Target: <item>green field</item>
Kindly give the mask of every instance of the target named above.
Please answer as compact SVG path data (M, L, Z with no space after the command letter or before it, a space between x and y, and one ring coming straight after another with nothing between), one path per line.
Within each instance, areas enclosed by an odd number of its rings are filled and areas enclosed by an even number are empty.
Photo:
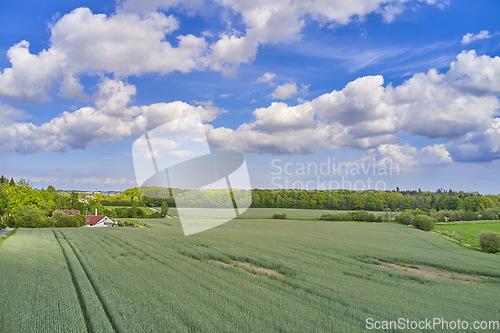
M0 246L0 332L310 332L363 332L366 318L378 320L396 320L401 317L417 320L437 317L449 320L500 320L500 256L471 251L435 235L406 226L386 223L346 223L259 219L237 219L211 230L188 237L184 236L178 219L150 219L145 221L151 228L20 229ZM440 280L405 273L406 268L425 267L450 272L455 278ZM400 271L386 268L391 263L406 267ZM469 278L461 280L459 273L470 274Z
M471 222L460 222L440 223L436 225L434 230L450 238L454 241L464 246L479 250L480 248L478 238L479 234L483 231L491 230L500 233L500 221L473 221Z
M120 208L131 208L131 206L103 206L103 208L111 210L114 210ZM143 213L150 214L154 212L148 207L138 207L136 208L145 212Z
M283 213L287 214L287 217L293 219L319 219L324 214L346 213L352 211L334 210L301 209L281 208L250 208L243 213L239 218L248 219L265 219L272 218L273 214L278 213ZM212 209L213 214L210 213L211 209L199 208L183 208L186 210L194 212L198 211L203 212L197 215L205 215L208 219L211 215L216 216L220 215L219 210ZM177 208L169 208L169 215L174 216L178 216ZM377 216L386 214L384 212L370 212ZM397 215L397 213L388 213L393 215Z

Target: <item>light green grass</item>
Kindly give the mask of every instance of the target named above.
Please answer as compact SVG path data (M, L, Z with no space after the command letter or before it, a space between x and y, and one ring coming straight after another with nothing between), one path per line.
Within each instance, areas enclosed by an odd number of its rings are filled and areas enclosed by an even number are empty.
M499 312L495 305L500 297L500 256L467 250L435 235L402 225L382 223L340 223L316 221L257 219L237 219L205 232L185 237L178 219L149 219L144 221L154 228L100 228L58 229L63 246L69 253L79 281L90 291L89 282L97 295L88 303L100 308L95 299L100 298L118 332L362 332L367 317L379 320L403 318L418 320L435 317L450 320L497 320ZM64 258L51 230L21 230L0 247L0 268L9 265L10 269L0 271L1 281L16 281L8 285L23 297L11 296L11 290L0 289L0 314L3 309L4 296L20 312L33 310L32 301L54 312L52 324L56 325L75 309L69 306L59 307L60 291L39 290L33 265L47 274L43 278L56 286L60 283L67 287L69 274L64 270L58 274L49 272L55 267L65 267ZM490 276L489 283L463 284L451 281L436 281L404 275L375 265L379 261L435 266L453 271ZM225 266L217 262L246 262L279 272L282 276L253 275L243 268ZM3 324L6 332L28 332L37 324L36 317L18 323L13 319ZM76 320L64 322L66 331L83 331ZM76 292L66 291L67 297L61 301L75 303ZM28 241L44 236L42 243ZM20 290L15 284L25 286Z
M103 206L103 208L111 210L114 210L118 208L131 208L131 206ZM148 207L137 207L137 209L139 209L143 211L147 214L150 214L154 212Z
M478 237L481 232L491 230L500 233L500 221L473 221L469 222L462 222L440 223L436 225L434 230L445 236L450 238L461 245L472 248L473 249L480 250Z
M238 218L243 218L252 219L256 218L261 219L272 218L273 214L278 213L283 213L287 214L287 218L294 219L319 219L324 214L345 213L351 211L335 210L326 210L304 209L278 208L249 208ZM220 216L220 210L201 208L186 208L184 209L199 216L203 216L207 218L217 217ZM174 216L178 216L177 208L169 208L169 215ZM384 215L386 212L370 212L377 216ZM395 215L398 213L390 213L389 214ZM232 208L230 211L234 211Z
M0 249L0 332L87 332L84 318L72 280L62 252L51 229L18 229L16 233L5 240Z

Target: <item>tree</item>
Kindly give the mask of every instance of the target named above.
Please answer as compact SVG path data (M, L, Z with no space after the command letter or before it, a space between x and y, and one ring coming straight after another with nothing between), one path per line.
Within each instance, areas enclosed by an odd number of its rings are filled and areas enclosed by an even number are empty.
M135 201L135 199L132 203L131 212L131 214L130 214L132 218L137 218L137 205Z
M70 207L68 208L71 209L80 210L81 208L81 204L79 200L78 195L76 192L72 192L70 195L69 201L68 203Z
M413 218L414 220L414 215L410 212L402 212L404 213L400 214L397 220L399 221L397 222L403 224L407 225L411 225L412 223Z
M485 252L490 253L500 252L500 233L499 233L492 231L484 231L480 233L479 237L479 241L481 249Z
M2 229L6 227L5 220L6 217L9 212L9 198L8 193L4 186L0 186L0 229Z
M168 213L169 208L166 201L164 199L162 202L161 211L161 215L162 217L166 217Z
M60 212L56 212L51 218L51 223L53 227L74 227L75 223L72 217L64 213Z
M425 231L429 231L433 229L434 227L435 219L429 216L422 214L417 214L412 221L412 225L417 228Z
M9 198L9 204L12 214L21 206L25 205L37 207L42 210L46 210L47 207L39 191L33 189L30 183L23 179L22 179L14 186L9 186L8 190Z
M44 219L43 211L36 207L27 205L21 205L12 216L13 226L17 227L26 228L37 228L50 227L50 222L48 219Z

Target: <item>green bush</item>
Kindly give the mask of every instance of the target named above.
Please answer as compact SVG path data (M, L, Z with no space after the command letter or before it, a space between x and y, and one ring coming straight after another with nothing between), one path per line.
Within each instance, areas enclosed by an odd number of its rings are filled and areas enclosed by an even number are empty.
M56 212L50 219L51 225L54 227L79 227L85 225L85 218L82 214L78 214L74 216L70 216L64 213L60 212Z
M277 214L277 213L273 215L273 219L286 219L287 217L288 216L284 213L280 214Z
M365 211L357 211L355 212L351 212L352 220L356 221L373 222L378 221L373 213L369 213Z
M23 205L18 208L12 216L13 226L17 227L26 228L43 228L52 226L49 219L44 218L43 212L38 208L33 206Z
M352 221L352 215L348 213L346 214L336 213L332 213L334 214L322 214L320 218L320 219L328 221Z
M425 231L429 231L433 229L434 227L435 219L429 216L422 214L417 214L412 221L412 225L417 228Z
M403 212L403 213L399 215L397 219L398 223L406 225L411 225L414 218L414 215L410 212Z
M481 249L485 252L490 253L500 252L500 233L498 233L494 231L484 231L480 233L479 237L479 241Z

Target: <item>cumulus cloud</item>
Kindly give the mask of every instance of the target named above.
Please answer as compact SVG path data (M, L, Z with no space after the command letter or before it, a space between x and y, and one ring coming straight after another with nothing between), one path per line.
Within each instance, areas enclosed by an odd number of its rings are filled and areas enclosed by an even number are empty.
M397 165L399 170L409 170L414 169L422 165L428 165L447 164L453 162L444 144L437 144L419 149L408 144L382 144L376 148L368 150L366 155L360 162L365 162L369 161L381 165Z
M354 18L363 17L371 13L381 13L386 22L392 22L404 9L404 5L409 0L379 0L367 1L363 0L337 1L313 0L305 2L290 0L263 1L245 0L217 0L216 2L240 15L246 26L245 30L231 35L224 35L212 48L217 56L211 58L213 69L233 72L235 67L241 63L248 63L255 58L259 45L269 43L288 42L300 39L302 31L306 24L306 18L314 20L323 24L331 24L342 25L347 24ZM433 0L418 0L420 2L432 5L440 5L445 1ZM233 45L237 50L232 54L226 49ZM161 2L170 5L171 0Z
M63 151L67 149L82 149L94 143L109 142L117 142L127 137L144 133L149 130L172 120L188 115L198 113L203 121L212 121L221 110L213 106L193 106L183 102L160 103L144 106L128 106L137 89L133 86L118 80L104 79L99 85L100 90L97 94L95 106L81 108L73 112L66 111L48 122L38 125L32 123L10 122L3 124L0 134L0 151L13 151L27 153L42 151ZM18 115L18 112L11 111Z
M0 101L0 125L7 124L9 124L17 120L28 118L29 116L27 113L8 104L2 104Z
M78 8L63 16L51 26L50 47L36 54L29 53L29 42L23 41L11 47L7 53L11 66L0 71L0 96L19 99L46 100L52 88L57 87L61 96L83 100L88 100L78 76L84 74L113 74L120 78L147 73L168 74L175 71L186 72L209 69L219 71L228 76L235 75L238 65L252 62L256 58L259 45L297 40L306 24L306 19L323 23L346 24L356 17L361 17L374 12L381 12L387 21L391 21L402 9L407 0L371 0L335 1L313 0L306 3L292 0L279 0L271 2L247 0L214 0L207 3L211 6L222 7L231 14L229 20L242 20L244 27L240 32L229 27L226 31L211 33L217 38L209 43L210 33L202 33L201 36L174 34L180 27L178 20L172 15L163 14L173 8L182 8L195 13L208 4L202 0L181 1L177 0L126 0L118 2L116 12L110 15L92 13L89 8ZM418 0L428 4L437 4L436 0ZM172 43L167 40L166 36L171 36Z
M298 93L298 88L296 83L294 82L289 82L281 85L278 85L274 91L271 95L273 99L288 99L294 95Z
M462 37L461 44L466 45L473 42L477 40L487 39L492 37L493 36L490 32L486 30L483 30L478 33L479 34L468 33Z
M145 15L129 14L118 14L114 15L94 14L87 8L78 8L65 15L51 27L50 47L37 54L30 54L28 41L23 41L11 47L7 54L12 66L0 72L0 96L25 99L44 99L51 88L59 84L61 96L84 99L83 88L76 78L81 74L112 73L118 76L140 75L146 73L156 73L167 74L174 71L187 72L204 67L207 44L204 38L187 35L177 35L177 46L172 46L164 37L179 28L177 20L172 16L156 12Z
M266 72L255 81L258 83L265 83L274 84L273 80L276 76L276 74L270 72Z
M452 160L474 160L480 158L487 160L499 158L500 146L500 104L496 87L488 87L483 84L484 80L495 80L499 57L478 56L471 51L460 54L447 72L442 74L433 69L425 73L417 73L399 86L385 85L383 76L365 76L350 82L341 90L335 90L294 106L283 103L272 103L270 107L255 109L254 121L240 126L237 130L207 126L210 142L218 147L246 152L273 153L312 153L320 149L335 149L345 147L369 149L376 149L380 160L382 156L409 166L425 163L447 163ZM439 138L445 142L419 149L400 144L399 133L435 139Z
M484 55L478 56L475 50L471 50L469 51L464 51L457 56L457 60L451 63L450 69L446 74L446 78L452 86L460 90L469 92L479 96L488 94L495 95L500 94L500 56L491 57Z

